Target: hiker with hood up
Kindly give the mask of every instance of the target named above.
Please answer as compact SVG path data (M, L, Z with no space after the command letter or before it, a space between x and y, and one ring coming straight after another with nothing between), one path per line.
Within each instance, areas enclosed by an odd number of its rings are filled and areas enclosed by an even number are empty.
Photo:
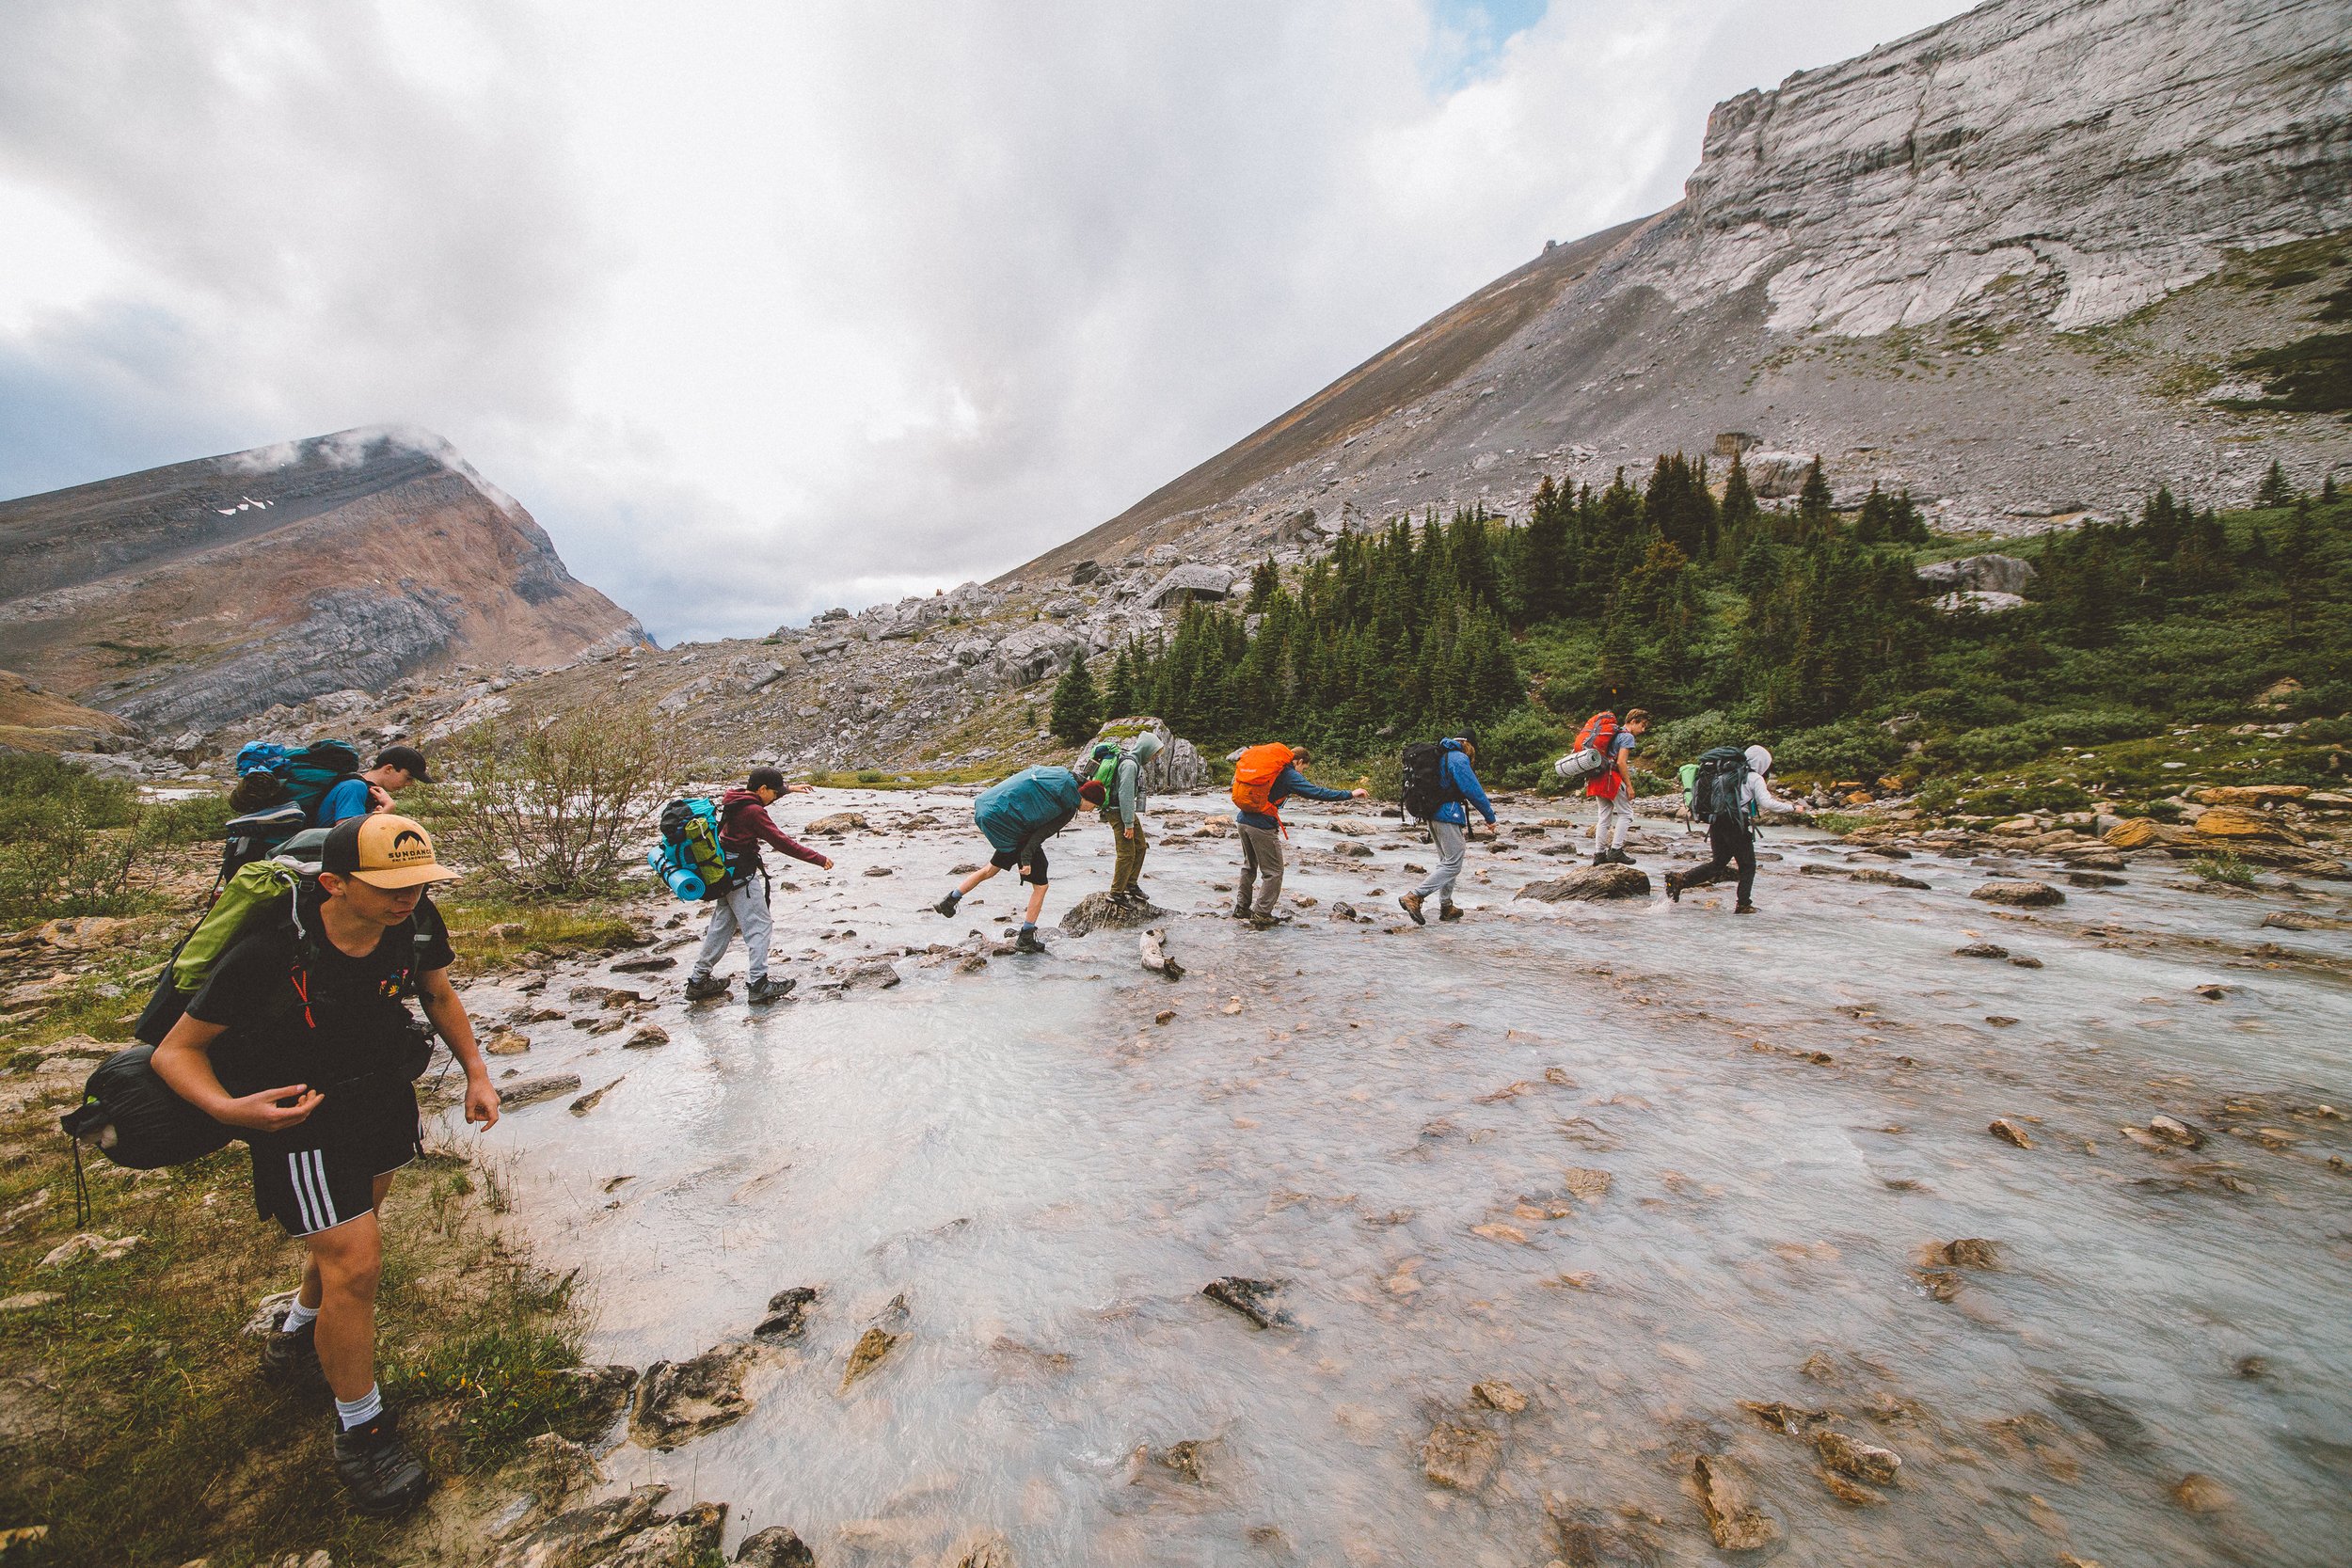
M1474 806L1491 829L1498 818L1474 771L1475 745L1468 737L1456 736L1441 740L1440 789L1444 798L1428 824L1438 863L1419 886L1397 900L1416 925L1427 925L1422 909L1433 894L1440 900L1439 919L1449 921L1463 918L1454 903L1453 889L1462 870L1470 833L1469 807Z
M1141 820L1148 801L1141 775L1165 744L1156 732L1146 730L1119 753L1116 768L1101 812L1115 834L1115 864L1109 895L1114 900L1139 904L1146 901L1139 886L1139 874L1150 844Z
M1726 746L1701 754L1692 787L1693 813L1708 819L1712 859L1710 863L1687 873L1668 871L1664 879L1670 900L1677 903L1683 891L1718 882L1737 872L1738 895L1735 914L1756 912L1751 897L1756 864L1754 822L1763 810L1794 811L1800 808L1771 794L1764 781L1774 764L1771 752L1760 744L1751 744L1741 752Z
M822 869L833 869L833 860L782 834L766 809L787 793L810 793L810 784L787 784L780 769L765 766L751 770L745 787L727 791L718 801L719 842L732 869L723 889L715 895L706 935L683 989L689 1002L724 995L728 983L712 977L712 971L739 931L748 953L747 1002L759 1005L783 999L795 988L795 979L773 980L767 974L771 930L771 886L762 857L762 844Z
M1049 868L1043 842L1068 825L1083 803L1100 806L1105 798L1104 786L1090 779L1083 782L1070 767L1041 765L1021 771L982 792L975 800L975 820L993 851L989 863L968 875L933 907L940 915L953 917L962 897L999 872L1018 868L1021 881L1030 886L1026 911L1015 942L1016 952L1041 953L1046 950L1035 932L1047 892Z
M1232 792L1243 858L1232 918L1247 920L1254 929L1269 929L1290 917L1275 913L1286 870L1279 802L1294 797L1322 801L1367 799L1367 789L1339 790L1318 785L1306 779L1297 765L1310 759L1308 750L1273 742L1245 749L1233 756L1235 770ZM1253 880L1258 884L1253 903Z

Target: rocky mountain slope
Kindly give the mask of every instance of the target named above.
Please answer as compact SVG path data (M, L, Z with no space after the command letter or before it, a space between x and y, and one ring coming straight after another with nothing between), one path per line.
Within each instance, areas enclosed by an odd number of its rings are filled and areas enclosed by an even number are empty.
M346 690L375 692L405 674L456 666L542 668L646 641L635 619L568 574L547 535L519 505L482 481L443 441L420 432L363 430L168 467L0 504L0 664L52 699L113 715L151 735L208 729L270 707Z
M1944 528L2033 529L2123 501L2162 481L2205 503L2243 503L2273 455L2302 482L2352 467L2352 443L2330 412L2269 410L2243 358L2310 334L2312 306L2345 280L2341 235L2352 223L2352 18L2339 0L1995 0L1949 23L1717 105L1683 200L1652 217L1546 251L1119 516L1008 576L1030 578L1174 543L1187 555L1230 560L1433 505L1518 511L1543 472L1603 483L1618 465L1644 469L1657 452L1743 449L1769 491L1791 492L1803 462L1819 452L1841 499L1908 485Z

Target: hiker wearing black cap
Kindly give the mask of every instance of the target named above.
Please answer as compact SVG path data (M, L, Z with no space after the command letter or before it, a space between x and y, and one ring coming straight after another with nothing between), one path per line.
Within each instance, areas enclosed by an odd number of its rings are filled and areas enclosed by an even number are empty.
M691 1002L724 995L728 984L710 974L739 931L748 953L747 1001L757 1005L781 1000L793 990L797 981L771 979L768 971L771 928L770 884L761 852L763 843L803 862L830 870L834 862L782 833L766 810L787 793L811 793L807 784L787 784L780 769L764 766L751 770L744 789L727 791L719 801L719 841L732 869L727 884L714 898L705 939L685 982L684 996Z
M369 813L391 809L392 798L413 783L432 783L422 752L407 745L392 745L380 752L373 768L336 783L321 801L316 826L330 826Z
M498 1122L501 1100L447 974L453 957L444 925L423 890L456 874L437 865L429 834L413 820L379 812L339 823L327 835L314 889L305 887L285 915L244 935L224 954L152 1055L153 1070L184 1101L239 1132L249 1145L258 1211L307 1243L300 1291L262 1354L266 1374L298 1382L323 1378L336 1403L335 1467L359 1513L381 1516L405 1511L430 1490L430 1476L398 1434L374 1382L374 1303L384 1258L378 1213L394 1172L421 1152L421 1133L412 1080L423 1070L437 1030L465 1072L464 1117L486 1128ZM414 995L433 1027L421 1027L404 1003Z

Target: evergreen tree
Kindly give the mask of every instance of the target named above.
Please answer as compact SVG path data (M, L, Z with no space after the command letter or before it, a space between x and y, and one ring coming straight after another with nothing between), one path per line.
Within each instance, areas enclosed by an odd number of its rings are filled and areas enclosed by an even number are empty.
M1518 535L1514 562L1513 594L1520 626L1545 623L1568 613L1573 584L1570 552L1570 518L1573 503L1564 497L1547 475L1536 489L1527 525Z
M1104 718L1110 720L1137 715L1145 710L1138 700L1136 662L1130 645L1122 645L1117 655L1104 693Z
M1748 533L1758 520L1760 510L1740 454L1735 452L1720 507L1720 527L1729 547L1735 551L1744 549Z
M1252 613L1263 611L1267 601L1279 586L1279 572L1272 559L1268 557L1253 569L1250 585L1245 606L1246 610Z
M2279 460L2274 459L2259 486L2253 499L2253 506L2258 509L2275 509L2286 507L2294 500L2296 493Z
M1100 719L1096 689L1087 665L1083 650L1073 650L1070 664L1053 690L1048 723L1053 735L1072 745L1082 744L1094 736Z
M1821 458L1817 454L1807 470L1799 496L1798 514L1802 532L1808 537L1817 537L1830 532L1835 527L1832 492L1826 481Z
M2294 640L2305 629L2311 599L2311 578L2314 562L2315 547L2309 505L2296 502L2280 534L2275 554L2284 597L2287 638Z

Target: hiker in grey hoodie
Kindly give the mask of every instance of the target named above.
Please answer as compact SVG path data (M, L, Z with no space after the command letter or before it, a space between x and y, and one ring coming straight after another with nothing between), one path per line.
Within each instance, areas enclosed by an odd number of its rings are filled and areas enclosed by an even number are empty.
M1771 794L1764 782L1773 764L1772 752L1759 743L1744 748L1745 770L1731 800L1711 814L1709 828L1712 863L1687 873L1667 872L1664 885L1671 900L1678 903L1681 893L1692 887L1710 885L1736 874L1739 893L1734 913L1751 914L1756 911L1751 896L1756 865L1754 821L1764 810L1795 811L1800 808Z
M1141 773L1164 745L1156 732L1146 731L1122 750L1102 815L1115 834L1115 865L1109 896L1123 902L1145 902L1137 882L1149 844L1142 819L1148 802Z

